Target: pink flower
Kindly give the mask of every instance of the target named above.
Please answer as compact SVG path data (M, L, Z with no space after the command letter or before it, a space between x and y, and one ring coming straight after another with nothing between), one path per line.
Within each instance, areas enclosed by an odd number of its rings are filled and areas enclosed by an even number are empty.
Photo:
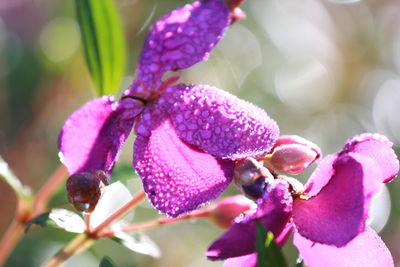
M144 188L152 204L159 210L173 216L195 209L200 205L218 197L231 182L234 163L237 159L260 155L270 150L279 135L278 126L263 110L224 91L207 85L172 85L177 81L177 77L162 80L166 72L184 69L206 59L209 53L221 38L231 21L231 13L222 0L207 0L195 2L174 10L165 15L154 24L145 42L136 71L137 77L120 101L115 101L109 96L92 100L76 111L66 121L59 138L59 147L61 158L71 174L101 170L110 175L121 147L134 126L137 136L134 146L133 165L143 182Z
M291 195L290 185L285 179L276 179L268 183L264 196L257 201L258 209L252 214L247 216L233 224L231 228L211 245L207 252L207 256L211 259L228 259L225 266L255 266L255 230L256 221L260 221L276 238L277 245L283 245L294 228L294 243L307 266L393 266L393 261L389 251L376 233L366 225L372 197L381 189L382 183L391 181L399 171L399 163L392 147L392 143L384 136L377 134L362 134L350 139L339 153L327 156L320 162L306 185L303 193Z

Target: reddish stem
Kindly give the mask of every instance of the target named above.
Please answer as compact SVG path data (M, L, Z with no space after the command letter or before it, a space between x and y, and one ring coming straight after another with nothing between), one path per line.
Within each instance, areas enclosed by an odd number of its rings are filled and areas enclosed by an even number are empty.
M190 219L194 219L208 217L210 213L208 209L204 209L206 210L200 210L192 212L193 213L186 214L176 218L166 218L164 217L149 221L135 224L126 226L119 229L116 231L123 232L135 232L142 231L154 228L160 226L173 223ZM110 230L104 231L98 236L100 237L110 237L115 235L115 231L110 229Z
M68 174L67 170L64 165L60 165L52 175L42 187L36 195L35 200L33 206L33 213L36 215L40 214L46 211L48 202L51 197L58 188L65 180L66 179Z
M141 190L128 202L123 206L111 215L99 225L92 230L92 231L88 232L89 235L95 238L97 238L100 236L100 232L105 228L109 226L111 223L119 218L123 217L125 215L134 208L143 200L144 200L146 196L145 191Z

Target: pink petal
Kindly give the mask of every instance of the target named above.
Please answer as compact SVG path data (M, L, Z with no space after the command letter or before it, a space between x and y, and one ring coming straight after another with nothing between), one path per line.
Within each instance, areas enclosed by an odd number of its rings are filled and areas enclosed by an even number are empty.
M256 221L258 220L270 231L276 236L279 236L285 228L290 218L291 213L292 200L288 190L288 183L277 180L272 185L271 183L267 189L265 198L258 203L259 207L256 212L243 218L234 223L228 231L215 241L208 249L206 253L207 257L212 260L217 260L224 259L246 255L255 252L256 234Z
M394 266L393 260L389 250L379 236L370 228L366 228L366 230L357 236L345 246L340 248L313 242L303 237L303 236L295 232L293 241L305 263L309 267L318 267L322 266L327 267L365 267L369 266L390 267Z
M166 71L175 71L187 68L198 62L206 59L211 51L221 38L230 22L230 14L228 9L224 3L220 0L207 0L205 1L198 1L173 10L158 20L152 28L148 36L144 45L137 69L137 75L146 88L140 86L131 88L134 94L141 93L142 90L156 90L163 75Z
M257 254L255 253L254 253L247 255L238 257L230 258L225 261L223 265L223 267L255 267L257 263Z
M231 182L233 170L233 162L225 160L217 159L211 155L201 151L194 147L182 141L176 134L171 122L167 119L158 121L156 118L153 122L153 128L149 137L140 135L136 139L134 147L134 166L143 182L145 190L152 204L159 210L171 216L177 216L183 213L196 209L200 205L218 197Z
M375 160L380 168L382 172L383 176L383 182L388 182L395 178L399 170L399 162L395 153L391 146L393 145L385 136L378 134L374 134L366 133L358 135L347 141L341 153L346 153L350 152L359 153L363 155L371 158Z
M256 239L256 221L248 218L248 219L239 223L234 223L231 228L215 241L207 250L206 255L210 260L222 260L234 257L237 257L253 253L256 251L255 245Z
M298 198L294 200L293 211L293 219L298 232L305 237L316 242L334 245L338 247L344 246L357 235L365 230L365 222L368 217L371 199L380 189L382 180L379 168L374 161L359 154L350 153L340 155L332 163L331 169L325 164L323 167L325 173L319 170L319 175L329 178L329 182L324 186L318 194L306 200ZM330 158L327 162L331 162Z
M115 102L112 96L103 96L105 97L95 99L87 103L72 114L66 121L60 133L58 145L61 159L71 174L84 171L97 170L102 170L110 174L118 155L119 150L129 134L132 128L134 122L134 118L143 110L143 106L141 102L133 99L126 99L119 102Z
M188 143L195 145L217 157L227 158L233 160L253 156L257 156L263 154L271 149L278 137L279 131L277 124L261 109L222 90L206 85L178 85L168 89L164 93L162 98L171 105L169 112L178 135Z

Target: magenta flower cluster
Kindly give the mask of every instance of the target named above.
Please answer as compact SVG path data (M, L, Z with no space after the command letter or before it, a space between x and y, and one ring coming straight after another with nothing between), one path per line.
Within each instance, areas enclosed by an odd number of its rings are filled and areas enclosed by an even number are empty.
M293 231L294 233L294 243L307 266L393 266L393 261L389 251L376 233L366 225L372 197L381 189L383 183L391 181L397 174L399 170L399 163L392 147L392 143L384 136L377 134L362 134L349 139L339 153L330 155L321 160L305 186L305 191L301 194L293 197L290 191L290 185L285 179L276 179L269 184L262 198L257 200L258 207L256 211L238 219L227 232L214 242L207 251L207 256L211 259L227 259L225 266L255 266L256 259L255 248L256 238L255 229L257 220L275 235L277 244L282 246Z
M136 78L118 102L111 96L106 96L90 101L73 113L67 120L59 136L59 149L61 158L71 175L84 172L102 171L110 177L122 145L133 130L137 136L134 143L133 166L142 180L145 192L156 209L173 217L197 208L201 205L218 197L232 181L234 167L237 161L249 157L260 158L270 151L278 139L279 131L277 124L261 109L224 91L208 85L176 84L178 77L169 74L189 67L205 59L221 38L232 21L238 18L238 13L233 3L242 1L229 1L228 6L223 0L205 0L192 3L171 11L156 22L147 37L136 70ZM321 161L309 181L303 194L294 196L290 191L290 185L286 180L276 179L267 184L262 197L256 201L259 208L252 213L237 220L225 234L212 244L207 253L210 259L227 259L226 264L230 266L255 266L255 221L261 221L275 236L278 243L282 245L294 230L294 242L308 266L346 266L340 263L350 259L359 258L359 262L378 262L377 266L393 266L389 251L377 235L366 226L371 199L378 191L382 183L394 178L399 168L397 159L388 140L382 136L366 134L349 140L340 153L328 156Z

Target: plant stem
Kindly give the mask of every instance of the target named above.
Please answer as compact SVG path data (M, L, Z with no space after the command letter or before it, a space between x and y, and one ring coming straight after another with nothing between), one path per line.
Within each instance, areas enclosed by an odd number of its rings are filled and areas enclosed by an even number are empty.
M91 238L86 234L81 234L77 236L76 236L68 245L61 250L53 257L48 261L41 266L44 267L54 267L58 266L63 263L69 258L73 255L74 255L86 249L92 245L95 240Z
M1 175L8 177L7 181L11 181L9 183L16 193L17 197L17 210L12 221L0 242L0 266L2 266L17 243L21 238L27 223L33 218L46 210L48 200L64 179L67 174L65 167L61 165L41 188L36 197L32 196L29 189L25 186L21 184L5 163L4 163L0 157L1 169Z
M16 217L15 217L6 231L0 243L0 266L3 266L9 255L21 237L24 232L25 224L24 224Z
M146 195L144 191L142 190L141 190L128 202L123 206L111 215L99 225L92 230L89 234L94 236L95 237L99 235L102 230L106 227L108 227L111 223L117 219L122 217L138 205L141 201L145 199Z
M53 267L58 266L67 260L71 256L84 250L89 247L93 244L95 240L101 237L99 234L115 220L123 216L130 211L140 203L146 196L145 191L141 190L127 203L119 209L94 229L92 231L88 226L86 233L81 234L74 238L71 242L48 261L41 267ZM86 224L89 224L89 217L85 215Z
M117 231L122 232L135 232L142 231L150 229L164 225L173 223L190 219L204 218L209 216L209 214L208 210L200 210L175 218L169 218L161 217L154 220L149 221L135 224L122 227L119 229ZM113 230L109 229L111 230L104 231L98 236L100 237L109 237L114 236L116 231L114 230Z
M48 201L61 184L62 183L64 182L68 174L67 170L64 165L60 165L54 172L44 185L41 188L37 194L33 205L33 209L36 215L42 213L46 211Z

